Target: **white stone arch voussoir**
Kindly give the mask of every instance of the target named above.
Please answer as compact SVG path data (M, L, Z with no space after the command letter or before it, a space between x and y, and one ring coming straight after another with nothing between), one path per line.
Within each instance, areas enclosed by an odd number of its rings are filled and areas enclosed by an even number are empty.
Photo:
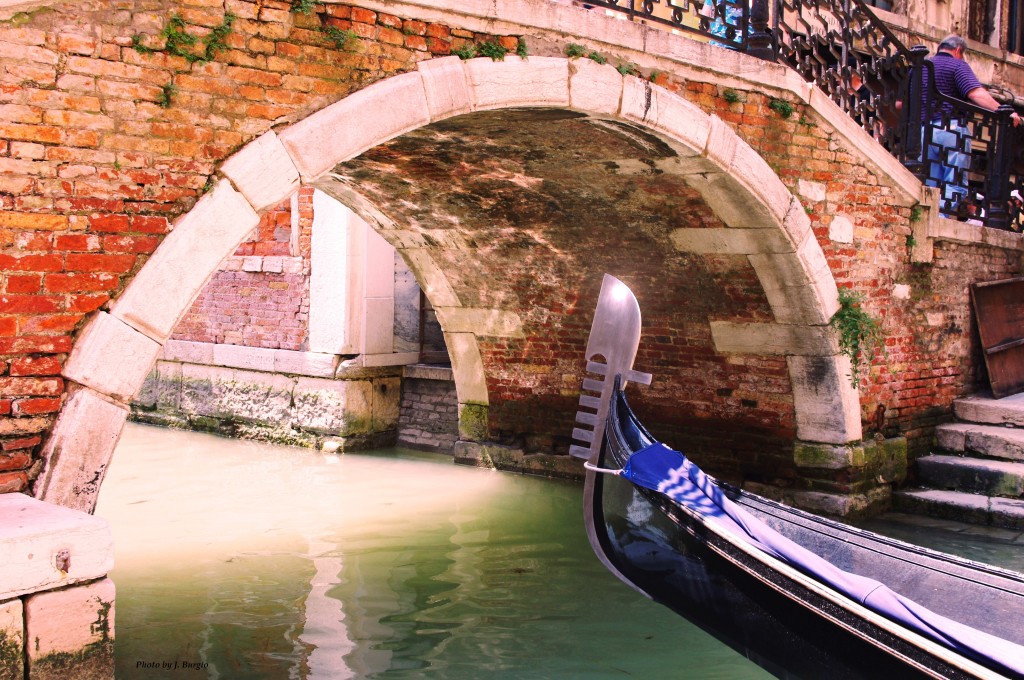
M725 220L722 248L747 247L778 321L760 332L804 334L818 339L837 305L835 285L800 206L762 159L721 121L666 90L587 60L535 57L501 61L447 57L421 62L416 71L382 80L315 113L277 134L271 131L247 145L222 165L223 179L181 219L109 311L96 313L76 342L63 373L70 382L69 395L42 453L46 466L34 488L37 498L91 512L112 452L128 415L128 402L142 384L170 332L220 264L258 223L260 213L292 194L301 182L330 188L329 171L339 163L406 132L452 116L482 110L517 107L560 107L631 121L659 132L681 153L670 171L683 173ZM830 344L823 342L790 358L801 439L839 443L859 438L859 414L855 398L816 388L820 383L802 376L841 376L847 371ZM492 310L463 309L453 292L439 315L456 353L453 364L460 404L488 404L477 337L520 334L519 321ZM451 291L443 272L424 252L405 254L428 291ZM693 234L679 233L676 242L680 249L700 250ZM723 351L744 351L717 333L716 342Z

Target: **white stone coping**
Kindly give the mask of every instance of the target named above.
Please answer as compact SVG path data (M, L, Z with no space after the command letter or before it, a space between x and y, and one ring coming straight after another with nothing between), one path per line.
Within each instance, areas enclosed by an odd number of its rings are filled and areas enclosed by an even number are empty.
M522 328L522 322L518 314L499 309L493 309L462 307L449 307L435 306L434 310L441 325L447 332L456 333L473 333L479 337L500 337L521 338L526 337Z
M160 358L164 361L216 366L316 377L333 378L339 362L339 355L278 349L258 348L233 345L176 340L170 340L164 345Z
M230 255L259 222L259 217L246 198L235 190L227 180L222 180L189 211L175 222L173 230L163 241L113 305L111 314L160 343L164 342L226 256Z
M151 368L161 347L156 341L108 313L99 311L90 321L74 346L62 373L68 379L91 388L125 404L131 399ZM112 357L116 357L117 370L109 370Z
M414 362L419 361L419 352L397 352L395 353L371 354L362 354L357 357L356 361L361 363L362 366L367 368L376 367L404 366Z
M940 240L950 241L967 244L980 244L1009 250L1024 251L1024 234L1015 232L979 226L936 215L934 219L929 220L928 227L928 237Z
M114 556L112 533L107 521L99 517L41 501L19 493L0 494L0 600L101 578L113 568Z
M919 181L888 153L881 153L877 142L823 93L786 66L765 61L749 55L715 46L639 22L623 21L599 11L557 4L548 0L507 0L501 3L478 0L363 0L360 6L402 16L415 16L423 20L449 21L452 15L460 16L460 27L479 32L525 34L528 38L540 31L548 40L582 42L599 50L613 51L627 56L642 68L672 72L692 81L713 82L723 87L760 90L769 89L804 103L830 123L855 152L882 174L897 191L894 198L900 205L911 206L920 200ZM576 94L583 91L573 83L570 93L574 109L612 113L600 109L601 103ZM524 105L530 105L526 99L554 94L549 85L545 84L524 94ZM570 60L570 69L592 71L586 59ZM459 101L458 95L450 96L452 105ZM546 57L528 57L529 62L540 60ZM505 61L519 61L510 55ZM438 110L428 104L431 114ZM629 107L624 100L623 111Z
M230 256L220 266L219 271L237 271L294 274L306 274L306 261L303 257L280 256Z
M723 353L789 355L830 356L838 355L838 343L835 332L828 326L793 325L762 323L741 323L726 321L710 321L712 338L716 351Z
M273 131L269 131L250 143L223 163L221 170L235 185L257 212L277 204L299 189L300 180L299 173L278 137Z
M380 354L362 354L352 358L341 359L343 355L302 351L249 347L234 345L177 340L169 340L164 346L159 359L163 361L242 369L273 373L325 378L344 377L345 372L355 368L379 368L412 364L419 361L419 352L400 352Z
M128 416L128 407L88 387L82 387L71 383L51 434L44 442L41 453L45 467L33 486L34 496L46 502L86 512L92 512L111 457Z

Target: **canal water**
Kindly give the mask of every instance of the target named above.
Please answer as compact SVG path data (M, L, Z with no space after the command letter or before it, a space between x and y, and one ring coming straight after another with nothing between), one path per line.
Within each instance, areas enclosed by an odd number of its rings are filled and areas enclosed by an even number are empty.
M686 678L739 680L771 677L755 665L663 607L647 601L604 571L584 538L581 485L452 465L449 457L397 449L342 456L129 423L101 491L97 513L112 523L116 550L116 668L118 678L178 677L295 679L392 678L468 679L557 678ZM871 527L912 539L926 537L943 550L983 551L972 556L1019 569L1024 567L1024 547L1010 534L986 538L954 531L915 529L912 522L895 521Z

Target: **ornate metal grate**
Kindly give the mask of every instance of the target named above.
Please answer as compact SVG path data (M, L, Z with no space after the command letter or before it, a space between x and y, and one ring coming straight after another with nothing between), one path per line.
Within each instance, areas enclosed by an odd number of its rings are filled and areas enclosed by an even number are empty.
M716 45L785 64L815 84L877 141L928 185L939 187L942 200L939 211L948 216L999 228L1021 229L1022 205L1012 201L1011 192L1016 189L1024 197L1024 130L1010 126L1011 107L1005 106L994 112L942 95L933 87L926 47L907 49L862 0L748 0L593 0L576 4L626 14L632 19L658 24Z
M630 18L660 24L705 41L746 52L748 45L749 5L742 0L663 0L592 0L580 4L588 8L599 8L627 14Z

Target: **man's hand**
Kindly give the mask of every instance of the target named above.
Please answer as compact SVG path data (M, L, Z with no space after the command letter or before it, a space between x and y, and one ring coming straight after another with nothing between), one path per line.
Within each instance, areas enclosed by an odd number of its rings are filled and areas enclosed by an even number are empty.
M979 87L970 91L967 96L971 102L983 108L994 111L1001 105L984 87ZM1015 112L1011 115L1012 124L1016 127L1020 124L1021 120L1020 115Z

